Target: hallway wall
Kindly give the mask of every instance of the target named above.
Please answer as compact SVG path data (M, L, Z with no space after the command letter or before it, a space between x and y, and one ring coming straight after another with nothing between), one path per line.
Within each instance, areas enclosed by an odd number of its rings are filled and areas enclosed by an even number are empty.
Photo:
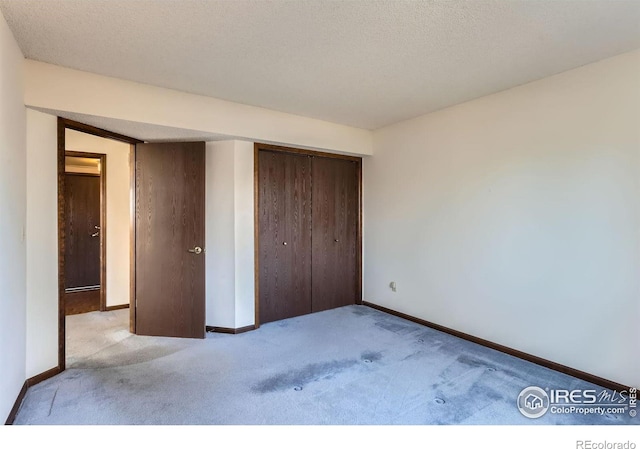
M9 414L25 380L26 340L26 115L23 98L24 91L23 76L23 56L4 18L0 12L0 214L0 285L0 364L2 371L0 378L0 416L4 420Z

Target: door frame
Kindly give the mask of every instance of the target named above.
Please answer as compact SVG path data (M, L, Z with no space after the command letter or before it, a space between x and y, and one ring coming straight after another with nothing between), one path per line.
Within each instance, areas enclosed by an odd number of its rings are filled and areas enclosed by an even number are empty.
M356 290L356 304L362 304L362 191L362 159L361 157L296 148L260 143L255 142L254 145L254 287L254 311L255 329L260 328L259 289L260 257L259 250L259 206L260 202L259 193L259 151L265 151L289 153L310 156L348 160L357 163L357 191L358 204L356 234L356 275L357 279Z
M142 143L140 140L64 118L58 116L57 125L57 170L58 222L58 371L63 372L66 367L66 326L65 303L65 236L66 232L65 211L65 170L66 142L65 131L69 129L109 139L131 144ZM101 260L101 311L102 309L102 291L103 277ZM102 211L105 215L100 219L106 221L106 202ZM130 185L131 198L134 198L135 192ZM131 266L131 274L135 276L135 267ZM101 251L104 250L106 255L106 246L101 244ZM106 170L103 185L106 190ZM101 243L106 233L101 231ZM106 284L104 302L106 309ZM131 283L135 283L135 277L131 277ZM85 155L92 153L79 153ZM104 268L106 274L106 262Z
M106 260L107 256L106 249L106 202L107 198L106 183L106 175L107 171L106 154L96 153L89 153L73 151L65 151L65 157L82 157L100 160L100 174L98 174L100 186L100 220L99 224L100 228L99 239L100 251L99 249L100 265L100 311L106 311ZM65 169L65 176L68 174ZM88 175L92 177L97 175Z

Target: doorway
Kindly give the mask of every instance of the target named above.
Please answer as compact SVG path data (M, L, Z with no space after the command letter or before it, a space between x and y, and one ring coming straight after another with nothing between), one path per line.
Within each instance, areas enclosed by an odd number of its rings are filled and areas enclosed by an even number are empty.
M106 304L106 169L106 154L72 152L66 151L65 156L65 278L65 315L72 315L105 310Z
M111 199L107 205L107 217L96 231L103 235L106 242L106 273L104 282L105 296L105 311L129 307L129 332L133 334L147 334L182 337L203 338L205 333L204 313L205 302L204 287L204 166L205 142L145 143L139 140L63 118L58 118L58 207L59 309L58 371L65 370L67 350L66 279L67 268L65 198L67 179L65 171L66 152L74 149L69 146L68 135L79 134L103 141L115 142L127 149L125 177L117 182L111 182L117 152L109 153L109 177L108 186L126 186L125 199L120 202L127 204L125 230L118 239L107 236L105 231L111 232L116 225L109 212ZM113 287L112 280L117 278L109 268L116 257L111 245L126 240L129 244L124 261L116 266L127 269L126 282L119 282L125 291L118 295ZM119 303L116 298L125 298L127 303ZM107 197L113 198L110 187Z
M132 146L137 140L69 120L58 118L58 242L59 296L58 317L59 323L58 356L59 370L65 370L68 359L72 364L78 361L76 355L84 351L78 351L77 324L95 315L130 307L130 287L129 283L131 207L130 183L131 177L129 160ZM88 344L101 340L99 328L94 326L85 326ZM67 330L68 325L77 326ZM118 311L119 316L127 311Z

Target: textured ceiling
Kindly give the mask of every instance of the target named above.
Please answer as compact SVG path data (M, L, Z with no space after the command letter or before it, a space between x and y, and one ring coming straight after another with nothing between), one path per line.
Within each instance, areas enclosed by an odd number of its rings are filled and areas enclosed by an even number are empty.
M297 1L141 0L0 0L0 8L27 58L96 73L277 110L368 129L373 129L544 77L640 47L640 1L603 0L548 0L350 1L304 0Z

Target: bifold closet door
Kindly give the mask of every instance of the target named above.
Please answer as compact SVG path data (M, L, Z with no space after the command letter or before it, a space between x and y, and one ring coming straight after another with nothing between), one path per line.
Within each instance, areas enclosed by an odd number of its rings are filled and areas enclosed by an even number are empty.
M355 304L357 293L357 232L359 208L358 179L358 166L356 162L343 159L316 157L313 159L312 176L312 215L313 219L312 234L312 311L315 312Z
M259 151L259 208L259 315L261 324L310 313L311 309L311 156L280 152Z

